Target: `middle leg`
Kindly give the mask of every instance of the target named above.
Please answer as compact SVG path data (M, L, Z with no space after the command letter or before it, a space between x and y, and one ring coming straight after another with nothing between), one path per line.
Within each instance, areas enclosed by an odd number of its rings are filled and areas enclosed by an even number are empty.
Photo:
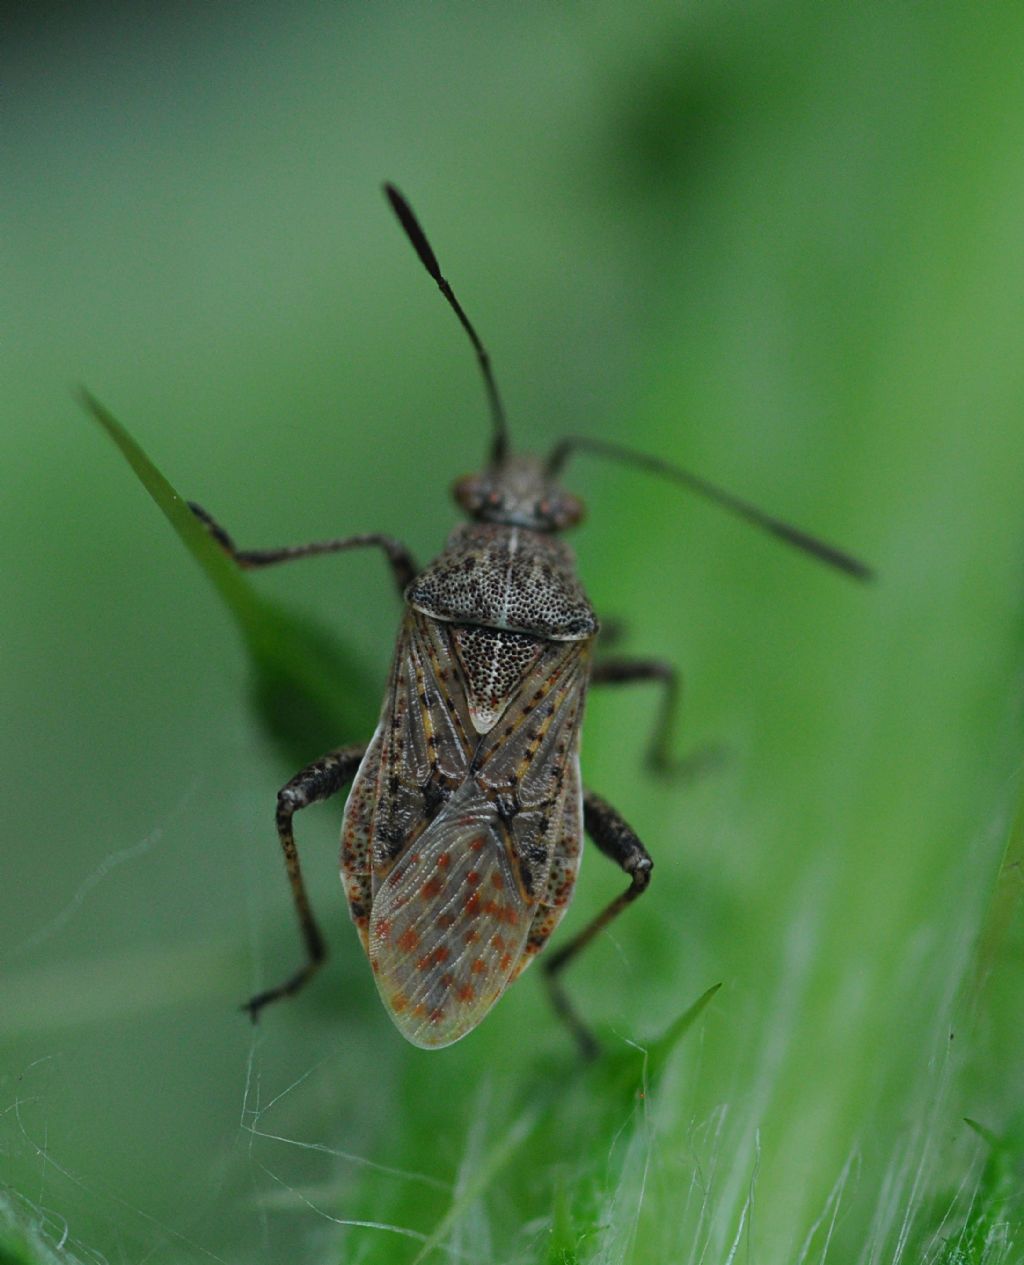
M677 725L682 696L681 678L676 668L670 663L655 659L622 659L614 658L596 662L590 679L593 685L620 684L653 681L661 686L661 701L645 754L645 761L652 770L660 774L682 779L689 779L722 762L723 750L715 746L704 746L685 756L675 755Z

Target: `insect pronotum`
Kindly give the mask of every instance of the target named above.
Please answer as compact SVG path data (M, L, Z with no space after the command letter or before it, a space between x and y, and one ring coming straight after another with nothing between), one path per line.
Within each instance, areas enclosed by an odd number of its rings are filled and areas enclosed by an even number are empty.
M654 660L593 659L599 624L559 533L580 521L583 504L556 481L569 456L580 450L620 460L672 480L859 580L871 575L862 562L676 466L616 444L585 438L563 438L545 459L510 452L505 414L487 352L447 280L410 206L391 184L385 194L419 257L470 337L486 384L493 426L488 465L454 484L454 497L471 520L453 530L441 554L422 571L402 543L376 532L272 550L238 550L227 533L199 506L191 507L239 566L253 568L366 546L383 549L405 605L378 727L368 744L334 749L293 777L278 794L276 824L308 959L299 971L245 1003L254 1020L269 1002L297 993L325 960L325 945L306 893L293 833L294 813L351 785L342 825L341 874L351 914L385 1006L402 1035L417 1046L434 1049L454 1043L477 1026L508 986L541 952L567 909L578 873L584 832L627 876L630 884L607 908L542 963L553 1001L586 1056L597 1044L567 999L560 976L571 960L649 886L653 862L644 845L617 810L581 783L578 750L587 685L654 680L662 688L662 704L648 754L654 764L669 767L679 680L673 666Z

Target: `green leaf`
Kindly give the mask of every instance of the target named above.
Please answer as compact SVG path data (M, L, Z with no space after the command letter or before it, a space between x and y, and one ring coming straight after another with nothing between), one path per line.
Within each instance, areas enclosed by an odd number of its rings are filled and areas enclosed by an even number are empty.
M260 595L192 512L187 503L127 431L100 402L84 389L80 396L86 409L115 443L143 485L216 590L240 632L251 660L253 705L270 735L297 763L332 746L366 737L372 730L378 705L366 685L368 676L349 647L323 628Z

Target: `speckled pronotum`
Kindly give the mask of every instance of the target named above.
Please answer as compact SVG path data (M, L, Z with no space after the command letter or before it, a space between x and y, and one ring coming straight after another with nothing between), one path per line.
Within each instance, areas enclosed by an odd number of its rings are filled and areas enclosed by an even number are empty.
M364 546L383 549L403 601L403 613L379 722L369 744L335 749L293 777L278 794L276 822L308 958L300 970L246 1004L253 1019L271 1001L298 992L325 959L325 943L308 901L293 833L293 814L352 785L342 824L341 875L351 914L385 1006L402 1035L419 1047L439 1048L457 1041L477 1026L513 980L540 954L568 907L578 875L584 832L628 877L629 885L606 909L542 962L553 1001L585 1055L597 1046L565 996L560 972L606 925L649 886L653 860L621 814L582 784L578 747L587 685L654 680L662 688L662 704L649 752L653 764L671 766L670 735L678 692L677 673L665 663L593 657L599 624L559 533L580 521L584 506L556 482L568 456L580 449L607 456L670 478L860 580L870 575L863 563L679 468L615 444L582 438L563 439L545 459L510 452L503 407L486 351L453 292L409 204L390 184L385 194L413 246L473 343L488 391L494 435L486 470L457 481L453 496L471 520L453 530L440 556L422 571L402 544L383 534L364 534L275 550L245 551L199 506L192 507L239 566L251 568Z

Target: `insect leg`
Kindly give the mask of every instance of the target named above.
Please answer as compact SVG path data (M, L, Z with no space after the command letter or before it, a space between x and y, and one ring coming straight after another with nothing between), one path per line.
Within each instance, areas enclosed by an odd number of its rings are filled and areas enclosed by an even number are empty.
M407 548L394 538L378 533L359 534L301 545L261 550L239 550L226 530L206 511L196 503L189 502L190 509L206 527L211 535L240 568L253 569L317 555L334 553L366 546L377 546L385 552L400 593L404 593L405 589L419 571Z
M348 746L329 753L305 768L288 782L278 793L276 823L294 903L307 953L307 963L280 985L257 994L243 1005L255 1023L264 1005L283 997L292 995L299 991L320 966L326 956L326 946L310 906L302 874L291 820L298 810L326 799L338 792L352 779L364 755L365 746Z
M723 752L719 747L703 747L684 758L673 754L678 715L682 700L682 685L679 673L672 664L659 660L607 659L596 663L592 671L591 684L596 685L656 681L662 688L660 705L645 756L646 763L657 773L686 780L722 762Z
M601 620L600 634L597 653L602 656L620 646L629 633L629 626L626 620L617 617L602 615Z
M594 1058L599 1048L596 1039L580 1019L569 1001L559 978L560 974L573 958L593 940L616 916L646 890L649 885L653 862L642 842L617 811L593 792L583 791L584 827L600 851L614 861L630 877L630 886L616 898L567 944L542 961L554 1008L570 1028L584 1058Z

